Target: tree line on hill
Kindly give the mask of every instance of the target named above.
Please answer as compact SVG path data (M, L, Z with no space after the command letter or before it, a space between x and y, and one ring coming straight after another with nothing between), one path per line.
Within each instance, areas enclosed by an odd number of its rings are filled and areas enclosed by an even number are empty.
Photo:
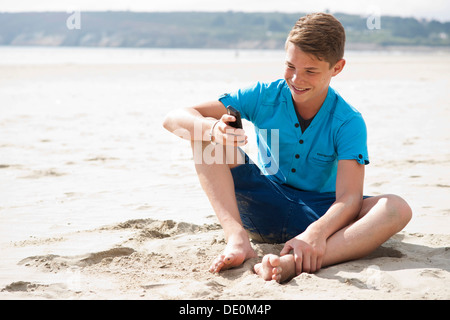
M0 13L0 45L16 45L116 47L183 48L221 48L244 49L283 49L287 34L295 23L305 13L288 13L272 12L268 13L218 12L109 12L44 12ZM367 21L371 17L338 13L334 13L346 30L348 44L359 44L373 46L450 46L450 22L430 21L391 16L379 16L377 21Z

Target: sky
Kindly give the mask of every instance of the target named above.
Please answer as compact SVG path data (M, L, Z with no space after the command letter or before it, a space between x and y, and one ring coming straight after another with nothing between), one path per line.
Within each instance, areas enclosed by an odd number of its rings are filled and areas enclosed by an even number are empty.
M435 19L441 21L450 21L450 0L327 0L219 0L123 0L117 1L105 0L0 0L0 12L45 11L71 11L75 10L86 11L121 11L125 10L134 11L242 11L250 12L255 11L265 12L269 11L292 12L313 12L329 10L331 13L336 12L365 15L377 14L384 15L392 15L406 17L413 17L421 19Z

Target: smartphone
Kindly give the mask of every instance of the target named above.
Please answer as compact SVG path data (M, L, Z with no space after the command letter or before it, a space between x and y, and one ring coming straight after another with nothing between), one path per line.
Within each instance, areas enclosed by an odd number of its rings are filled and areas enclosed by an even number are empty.
M235 128L239 128L241 129L243 128L241 119L240 112L231 106L227 106L227 113L230 115L234 116L237 119L235 120L237 121L228 123L231 126Z

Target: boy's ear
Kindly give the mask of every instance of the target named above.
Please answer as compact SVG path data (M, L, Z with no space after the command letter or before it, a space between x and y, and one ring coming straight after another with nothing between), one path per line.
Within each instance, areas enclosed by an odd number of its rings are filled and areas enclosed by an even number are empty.
M332 67L333 71L332 75L333 77L337 75L342 71L344 67L346 62L345 59L341 59Z

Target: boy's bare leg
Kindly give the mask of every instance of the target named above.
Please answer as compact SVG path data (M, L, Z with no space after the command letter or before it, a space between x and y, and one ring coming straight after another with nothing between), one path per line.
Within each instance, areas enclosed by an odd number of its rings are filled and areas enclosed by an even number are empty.
M225 250L211 263L210 272L216 272L240 265L246 260L257 256L251 246L248 235L242 224L239 213L235 194L233 178L230 169L244 163L244 157L238 148L231 147L225 147L221 145L214 146L207 142L196 141L192 143L195 165L196 170L202 187L208 197L211 204L215 212L224 231L227 244Z
M393 235L403 229L411 218L411 210L407 203L400 197L393 195L385 195L364 199L363 206L357 220L346 227L338 231L327 240L327 245L322 265L323 267L339 263L364 257L377 248ZM274 280L281 282L288 280L296 276L295 271L295 262L292 253L281 257L270 255L264 257L261 263L255 265L254 269L256 273L266 280Z

